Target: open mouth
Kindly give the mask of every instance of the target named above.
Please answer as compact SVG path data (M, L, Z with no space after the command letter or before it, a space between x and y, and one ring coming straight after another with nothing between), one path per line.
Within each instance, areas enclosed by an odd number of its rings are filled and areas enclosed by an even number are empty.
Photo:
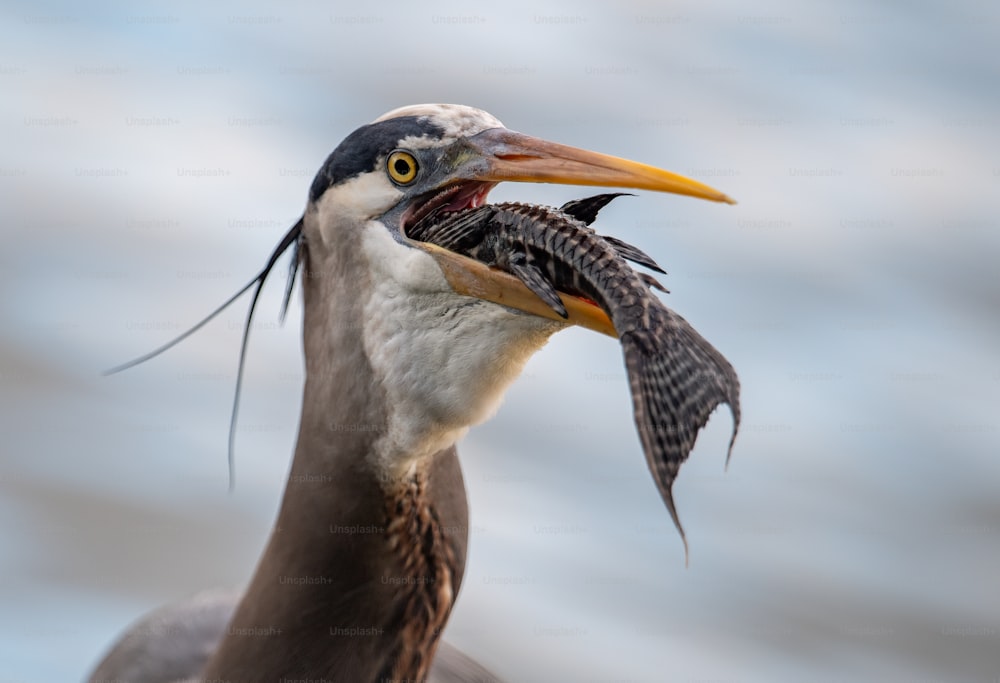
M415 202L407 209L402 218L402 230L405 235L408 228L420 221L432 215L479 207L486 203L486 198L489 192L498 183L479 181L463 181L448 186L436 192L426 195Z

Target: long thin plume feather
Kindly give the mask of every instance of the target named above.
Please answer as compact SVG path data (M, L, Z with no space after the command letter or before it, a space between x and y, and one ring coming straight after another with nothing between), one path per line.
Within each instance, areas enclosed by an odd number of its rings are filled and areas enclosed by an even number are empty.
M299 265L299 243L297 239L293 244L289 272L286 284L285 293L280 314L280 322L283 324L288 310L297 272Z
M255 308L262 288L278 259L293 245L293 260L285 293L281 315L282 322L286 313L298 265L298 244L301 234L304 219L300 219L283 237L271 254L264 268L251 280L216 309L189 329L154 350L125 363L106 370L102 374L106 376L126 370L156 357L179 343L197 331L237 300L242 295L255 286L244 327L238 363L238 368L228 442L229 490L233 490L235 482L234 449L236 427L248 340Z

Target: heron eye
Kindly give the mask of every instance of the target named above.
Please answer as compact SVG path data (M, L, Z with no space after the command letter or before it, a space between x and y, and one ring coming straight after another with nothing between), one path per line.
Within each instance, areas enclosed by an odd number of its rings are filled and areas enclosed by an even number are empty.
M416 158L411 154L404 151L394 151L389 156L387 160L387 171L391 179L397 183L402 184L410 184L416 177L418 168Z

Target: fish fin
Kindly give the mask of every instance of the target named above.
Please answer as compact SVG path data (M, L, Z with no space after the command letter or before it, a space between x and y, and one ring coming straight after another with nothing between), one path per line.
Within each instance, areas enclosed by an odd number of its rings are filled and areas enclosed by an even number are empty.
M661 306L650 329L633 330L623 333L621 340L633 401L634 417L650 471L671 517L683 540L687 558L687 541L672 497L672 486L681 466L689 456L699 432L717 406L724 403L730 407L733 418L733 430L728 453L731 453L740 422L739 380L731 364L682 318Z
M536 265L521 258L511 260L507 265L508 270L559 315L564 318L568 318L568 313L554 285L550 282Z
M670 293L670 291L666 288L654 277L645 273L636 273L637 276L645 282L648 287L657 289L665 293Z
M496 212L496 207L488 204L472 209L444 213L436 212L428 215L406 229L405 235L412 240L429 242L458 253L478 259L477 251L483 244L483 230Z
M635 196L631 193L607 193L570 201L566 203L559 208L560 211L567 214L588 226L595 221L600 210L617 197L626 195L629 196Z
M614 237L602 235L601 237L615 248L616 251L623 257L638 264L666 275L666 271L655 262L650 256L640 249L620 239Z

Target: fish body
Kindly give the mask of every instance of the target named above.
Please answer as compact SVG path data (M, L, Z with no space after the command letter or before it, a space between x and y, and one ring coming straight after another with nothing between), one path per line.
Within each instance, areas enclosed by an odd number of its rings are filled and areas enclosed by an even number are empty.
M650 289L660 285L651 276L637 272L626 262L630 260L663 272L646 253L620 240L599 235L589 226L599 210L617 195L600 195L566 204L561 209L522 203L486 204L476 208L429 216L407 230L409 238L435 244L513 274L563 318L567 313L558 292L588 299L603 309L613 323L622 347L633 400L634 416L647 463L673 521L685 539L672 496L672 486L682 463L687 459L699 431L717 406L725 402L731 409L734 425L729 447L730 454L740 421L739 380L731 364L683 318L666 307Z

